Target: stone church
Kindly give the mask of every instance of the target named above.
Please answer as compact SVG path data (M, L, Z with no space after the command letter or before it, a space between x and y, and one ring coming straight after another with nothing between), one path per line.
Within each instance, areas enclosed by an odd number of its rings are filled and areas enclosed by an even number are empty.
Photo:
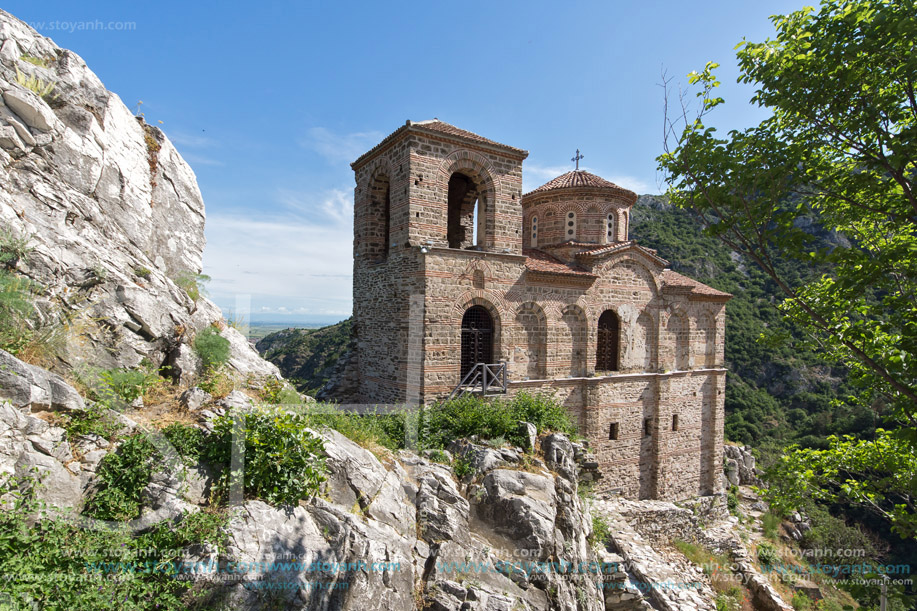
M726 294L667 269L667 261L628 238L629 215L638 195L586 171L573 170L525 194L522 190L522 166L528 151L498 143L436 119L404 124L352 164L356 179L354 217L354 325L357 348L351 362L358 390L354 400L375 403L428 403L458 392L552 393L574 416L598 459L603 476L596 489L633 498L680 499L718 491L722 452L726 371L723 364Z

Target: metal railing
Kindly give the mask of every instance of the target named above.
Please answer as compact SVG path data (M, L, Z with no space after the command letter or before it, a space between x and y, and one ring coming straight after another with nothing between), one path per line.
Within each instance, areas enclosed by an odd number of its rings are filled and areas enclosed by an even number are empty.
M473 366L464 377L460 383L451 393L448 400L460 397L469 392L478 393L485 396L489 393L507 393L507 362L491 364L478 363Z

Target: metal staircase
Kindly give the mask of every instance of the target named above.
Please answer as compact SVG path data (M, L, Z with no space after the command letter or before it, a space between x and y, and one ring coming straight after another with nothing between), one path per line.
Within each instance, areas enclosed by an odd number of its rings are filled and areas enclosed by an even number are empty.
M467 393L473 393L485 397L495 396L507 393L507 362L495 363L497 364L477 363L469 370L460 383L452 392L448 398L450 400L461 397Z

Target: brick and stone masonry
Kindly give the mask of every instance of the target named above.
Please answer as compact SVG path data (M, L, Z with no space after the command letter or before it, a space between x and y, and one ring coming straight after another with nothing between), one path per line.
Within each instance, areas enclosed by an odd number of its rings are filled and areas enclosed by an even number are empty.
M666 260L628 239L629 213L637 194L582 170L571 171L528 193L522 194L522 164L528 153L436 120L406 123L355 162L354 307L356 390L350 401L424 404L447 396L460 382L468 361L507 362L510 392L551 393L571 411L598 458L603 476L596 488L631 498L678 499L719 492L723 448L725 304L731 296L667 269Z

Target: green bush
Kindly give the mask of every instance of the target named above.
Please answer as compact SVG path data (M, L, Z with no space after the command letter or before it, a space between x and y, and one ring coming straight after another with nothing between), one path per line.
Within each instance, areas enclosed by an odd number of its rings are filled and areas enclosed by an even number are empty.
M203 452L206 436L203 430L197 427L191 425L180 423L174 423L165 427L161 432L187 466L192 466L199 462Z
M378 445L392 450L405 449L406 435L413 429L414 421L408 425L408 418L417 418L417 448L443 450L455 439L476 436L493 444L507 441L520 446L525 440L517 423L524 421L534 423L540 432L558 431L573 435L576 430L565 408L549 397L520 394L511 399L486 400L469 395L453 401L437 404L424 408L419 415L412 415L409 411L356 413L342 410L336 406L319 404L303 405L298 409L308 426L315 428L328 427L358 443L367 446ZM283 401L281 382L268 384L264 397L267 402L282 402L288 405L296 403Z
M592 518L592 540L594 544L601 547L605 546L609 539L611 534L611 529L606 519L603 516L595 515Z
M17 83L30 90L48 101L58 97L58 94L51 95L56 85L53 81L46 82L36 76L23 73L16 66L16 79Z
M201 599L207 591L192 590L190 581L176 579L174 561L183 558L183 549L190 545L209 543L221 550L225 537L226 514L201 512L185 516L177 523L160 523L142 535L133 535L125 529L83 529L57 510L51 510L36 498L30 485L24 493L17 490L18 481L10 480L0 485L0 574L4 575L2 592L8 596L3 602L11 603L11 607L0 605L4 609L49 609L79 611L107 609L155 609L161 611L182 611L205 608ZM50 577L36 579L34 575ZM59 579L52 575L67 576Z
M115 452L107 453L99 464L97 470L98 487L86 501L84 513L92 517L105 520L128 520L138 517L141 507L141 493L149 482L153 471L154 460L158 455L156 449L144 434L135 434L125 439Z
M809 550L851 550L846 554L833 557L824 562L841 567L851 565L871 564L876 562L881 555L872 538L858 526L850 526L842 519L834 517L825 509L811 502L805 509L811 525L811 529L803 534L801 542L802 547Z
M726 495L727 507L730 513L734 515L739 515L739 507L740 505L738 495L738 490L736 486L731 486L728 490Z
M383 413L375 412L361 414L342 410L334 405L316 404L303 406L300 412L308 426L315 428L326 427L335 430L356 443L366 446L378 445L392 450L405 449L405 423L408 416L406 412Z
M265 381L261 390L261 397L264 402L274 405L300 405L304 403L298 392L283 380L271 377Z
M792 604L794 611L810 611L813 607L813 602L808 596L800 592L793 593Z
M419 445L423 448L444 448L454 439L470 437L476 435L484 439L495 439L501 437L516 445L523 445L526 440L518 425L521 420L536 425L538 432L555 431L575 435L576 429L566 409L550 397L521 393L510 399L485 400L474 395L466 395L458 399L433 405L422 411L419 432Z
M761 516L762 527L765 537L772 540L776 540L778 535L778 528L782 521L781 516L770 511L769 511Z
M261 407L241 415L245 449L244 492L274 504L294 504L315 494L324 480L324 448L321 440L307 431L308 419L300 413L271 407ZM230 414L215 419L213 434L206 447L205 456L209 461L225 466L230 464L232 448L234 416ZM232 475L228 467L224 469L217 486L226 492Z
M139 266L133 269L135 275L143 279L147 279L152 275L152 270L144 266Z
M780 560L776 547L772 544L767 542L762 542L758 544L757 551L757 557L762 566L766 568L777 566Z
M475 473L475 469L473 464L470 459L460 456L453 461L452 467L455 474L460 479Z
M20 59L27 62L40 67L47 68L49 67L53 60L40 57L27 53L25 53L20 56Z
M211 371L216 370L229 360L230 352L230 344L228 340L222 337L214 327L210 326L200 332L195 339L193 345L193 349L200 358L206 370Z
M57 416L56 423L66 430L68 439L73 440L80 436L93 434L98 435L110 441L121 431L122 427L106 404L107 403L93 403L87 406L86 410L74 411Z
M121 368L115 369L101 370L97 372L98 383L95 390L97 397L102 400L109 399L115 400L120 399L128 404L141 397L152 388L161 382L160 376L155 372L148 369L131 369Z
M210 280L209 276L188 271L184 271L177 274L173 279L176 285L187 293L190 298L196 302L201 296L205 294L204 288L204 284Z
M35 285L29 279L17 276L0 267L0 349L16 354L31 342L34 332L30 323L34 310L33 302Z
M33 249L30 245L32 235L21 236L8 229L0 231L0 265L10 269L14 269L20 260L24 259Z

